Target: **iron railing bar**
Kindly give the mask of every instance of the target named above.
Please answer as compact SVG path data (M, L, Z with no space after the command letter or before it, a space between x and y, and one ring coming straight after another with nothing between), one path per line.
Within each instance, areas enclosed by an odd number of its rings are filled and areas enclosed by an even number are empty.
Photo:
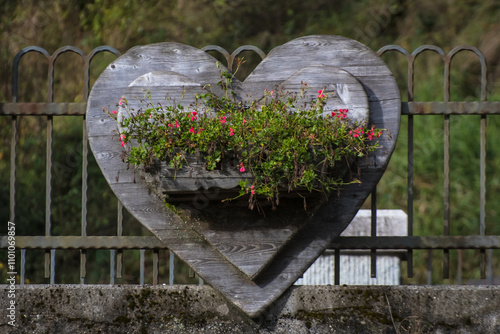
M116 251L115 249L111 249L110 252L110 284L113 285L115 284L115 255Z
M82 139L82 186L81 209L81 237L87 236L87 202L88 180L88 135L85 116L84 115L82 127L83 132ZM80 250L80 274L81 284L84 284L84 280L86 276L86 250Z
M117 236L122 238L123 234L123 205L121 201L118 201L117 216ZM123 250L119 249L117 253L117 278L122 278Z
M15 223L15 214L16 176L17 152L18 121L17 117L13 115L11 123L11 149L10 172L10 200L9 198L10 203L9 207L10 211L10 222ZM13 104L18 103L18 96L19 64L22 57L29 52L37 52L43 54L48 60L50 56L45 49L35 46L30 46L25 48L16 54L13 61L12 82L12 100ZM47 266L45 266L45 277L47 277ZM20 271L24 271L24 267L22 267ZM22 283L24 285L24 277Z
M481 115L480 126L480 201L479 234L484 236L486 228L486 161L486 138L487 120L485 115ZM480 252L480 276L482 279L486 278L486 254L484 248Z
M461 249L457 250L457 284L460 285L462 284L463 263L463 251L464 250Z
M86 117L84 114L82 125L82 178L81 182L82 186L81 209L81 236L87 236L87 208L88 176L88 136L86 122ZM88 100L90 85L90 58L88 54L84 58L84 101ZM80 283L84 285L86 274L86 250L80 250ZM112 261L114 262L114 257L112 257ZM114 284L114 276L113 280L112 284Z
M334 285L340 285L340 248L335 248L334 263Z
M229 70L231 70L232 64L232 60L231 56L227 50L219 46L215 45L209 45L204 47L200 50L202 50L206 52L214 51L218 52L225 57L226 61L226 65Z
M334 238L329 248L354 249L364 249L369 250L375 248L379 250L386 249L483 249L500 249L500 236L491 236L470 235L466 236L381 236L373 237L367 236L345 237L340 237Z
M407 232L408 236L413 236L413 224L414 220L413 211L413 184L414 162L414 122L413 115L408 115L408 136L407 140L408 148L407 157L408 161L407 172L407 213L408 217L407 226ZM415 55L407 56L408 68L408 103L413 102L414 100L414 75ZM408 278L413 278L413 250L409 249L407 256L407 274Z
M480 122L480 235L485 235L485 220L486 212L485 208L486 204L486 141L487 121L486 116L482 115Z
M427 285L432 285L432 249L428 249L427 252Z
M252 51L254 52L261 57L262 60L266 58L266 53L264 52L259 48L255 46L251 45L244 45L239 47L235 50L233 52L231 55L231 67L227 67L233 72L234 60L240 53L247 51Z
M25 275L26 255L26 251L25 249L21 249L21 255L20 274L20 280L19 284L24 285L25 283Z
M21 102L19 103L0 103L0 115L9 115L16 116L23 115L46 116L53 116L58 115L67 116L84 116L86 112L87 103L83 102L49 102L51 103L43 102Z
M139 251L140 255L139 266L139 283L140 285L144 285L144 258L146 250L144 249L140 249Z
M442 102L402 102L401 107L401 115L496 115L500 114L500 101L484 101ZM0 115L6 115L17 116L21 115L56 116L85 116L87 103L83 102L60 102L48 103L44 102L32 103L28 102L18 103L8 103L0 103Z
M53 129L53 120L52 116L47 116L46 139L46 173L45 196L45 236L51 236L51 218L52 196L51 198L52 190L52 151ZM45 254L45 278L48 278L50 274L49 269L53 265L49 262L51 258L48 250Z
M444 153L443 164L444 172L443 179L443 187L444 191L443 200L444 205L443 210L444 210L443 223L443 234L447 237L450 233L450 175L449 177L450 169L450 116L445 114L444 119ZM443 253L443 278L448 280L449 276L449 251L445 249Z
M482 249L500 249L500 236L486 235L487 236L473 235L468 236L381 236L373 237L369 236L341 237L335 238L329 248L336 249L354 249L365 250L378 249L382 250L387 249ZM77 236L16 236L16 249L91 249L169 249L160 240L153 236L89 236L85 237ZM9 246L7 236L0 236L0 249L5 249Z
M486 223L486 142L487 120L486 115L481 115L480 128L481 126L480 135L480 208L480 235L485 235ZM481 102L485 102L487 99L487 67L485 57L478 49L471 47L470 50L478 55L481 65ZM488 250L488 277L491 285L493 280L492 275L492 263L491 250ZM481 267L481 277L485 279L486 273L486 264L482 262L487 259L484 248L481 252L481 265L484 265L484 269Z
M47 250L54 249L142 249L167 249L166 245L154 236L89 236L85 237L77 236L16 236L16 249L43 249ZM5 249L9 246L7 236L0 236L0 249Z
M444 151L443 166L444 170L443 181L444 192L443 201L444 209L443 226L443 235L449 235L450 233L450 179L450 138L451 140L450 131L450 115L444 115L443 119L444 135ZM447 54L443 59L445 63L444 68L444 102L450 102L450 75L451 57ZM450 257L449 250L445 249L443 252L443 279L449 279L449 267Z
M79 112L84 114L83 119L82 158L82 200L81 223L81 236L87 236L87 203L88 181L88 133L86 123L86 103L78 104L84 108ZM88 55L84 56L84 100L87 101L89 96L90 86L90 67L92 60L97 53L108 51L118 56L122 53L111 47L107 46L101 46L93 49ZM83 285L86 275L86 250L81 249L80 252L80 274L81 282ZM115 278L115 271L114 267L115 259L115 250L111 250L111 274L112 284L114 284ZM117 278L121 278L121 258L122 252L120 249L116 258L118 262L117 270L118 272Z
M55 249L51 249L50 252L50 284L55 284L55 259L56 251Z
M488 249L487 251L488 261L488 283L489 285L493 285L494 272L493 271L493 251L492 249Z
M376 195L377 188L375 187L371 194L371 236L376 238L377 234L377 193ZM377 273L376 270L376 262L377 250L375 249L371 249L370 252L370 274L371 278L376 278Z
M413 102L403 102L401 108L402 115L496 115L500 114L500 101L474 101L452 102Z
M173 285L174 284L175 274L175 256L173 252L171 251L169 251L169 285Z
M481 51L475 47L468 45L462 45L456 47L449 52L448 55L450 58L450 63L454 56L460 52L465 51L470 51L476 54L480 62L481 66L481 101L486 101L487 91L487 68L486 59Z
M10 169L10 176L9 205L10 212L9 217L9 221L15 224L15 210L16 204L15 200L16 192L17 155L17 147L18 127L18 123L17 116L12 116L11 123L11 136Z
M82 139L82 190L81 207L82 205L81 214L81 236L83 237L87 236L87 202L88 180L88 133L87 129L85 116L84 115L82 127L83 132ZM84 284L84 280L86 276L86 250L80 250L80 274L81 284Z
M22 57L26 54L30 52L37 52L43 55L48 59L50 58L50 54L44 49L40 47L34 46L28 46L19 51L14 58L13 62L12 93L12 101L17 103L18 99L18 84L19 68L19 64Z
M47 125L46 130L46 167L45 204L45 236L51 236L51 199L52 187L51 189L52 181L52 151L53 129L53 117L49 114L46 121ZM54 74L55 54L52 54L48 59L48 95L47 102L50 103L54 102ZM48 250L45 251L45 278L50 277L51 284L54 278L51 275L51 271L49 273L49 265L51 270L54 265L51 261L52 257Z
M85 70L84 77L85 84L84 91L84 98L86 102L87 100L89 95L90 87L90 66L93 59L98 53L105 52L109 52L119 57L121 54L118 50L110 46L104 45L105 46L100 46L95 48L86 56L85 57L85 67L84 72Z
M153 250L153 285L157 285L158 284L159 268L159 251L160 250L157 249Z

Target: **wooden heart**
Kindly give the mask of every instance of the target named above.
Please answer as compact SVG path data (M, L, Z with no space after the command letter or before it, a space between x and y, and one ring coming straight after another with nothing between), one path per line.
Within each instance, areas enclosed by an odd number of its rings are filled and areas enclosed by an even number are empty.
M285 245L309 221L310 215L326 202L325 194L304 192L303 197L290 195L285 191L281 196L279 211L272 210L270 203L265 201L260 206L261 211L248 211L247 197L242 199L243 203L224 203L220 200L238 196L239 190L238 181L251 179L251 173L241 173L236 163L223 163L221 170L207 171L202 158L192 156L189 165L179 170L168 168L168 162L160 162L141 175L154 193L163 198L168 197L168 202L175 205L178 213L220 253L223 257L251 279L255 279ZM342 108L349 108L350 122L368 123L369 113L368 99L360 82L347 72L336 67L322 65L302 68L275 88L266 81L259 82L261 95L264 91L282 91L299 96L296 105L308 104L321 90L330 96L323 107L325 115ZM125 91L123 96L127 102L127 110L121 106L119 114L120 119L129 117L131 110L137 111L145 106L141 98L145 93L148 101L160 102L164 106L171 104L184 106L186 112L190 113L196 101L195 96L205 92L202 84L180 74L172 72L150 72L135 79ZM236 100L249 103L244 87L238 80L234 79L233 85L236 90ZM307 82L308 89L300 94L303 88L303 82ZM199 201L202 194L207 200ZM346 164L344 173L349 172Z
M292 199L282 216L278 212L265 221L251 213L233 217L231 207L214 209L216 196L206 183L206 190L195 188L195 196L182 208L194 215L203 208L207 221L183 219L165 207L164 201L151 190L151 182L140 177L132 168L128 169L120 157L122 150L118 140L116 123L102 112L102 108L114 109L123 94L135 95L138 89L148 88L156 94L168 93L173 97L186 89L194 91L208 84L215 87L219 77L216 60L199 49L176 43L163 43L133 48L110 65L95 83L88 102L87 123L91 147L103 173L113 190L128 210L205 280L250 316L258 315L290 286L331 243L332 238L337 237L350 222L383 173L394 148L399 128L400 112L400 97L394 78L385 64L371 50L355 41L337 36L310 36L297 39L274 49L243 83L236 83L239 99L257 99L263 95L265 89L271 90L279 87L294 90L301 80L312 80L314 87L350 87L338 93L361 92L366 95L363 108L363 98L348 99L352 110L358 108L361 119L368 117L371 124L386 131L379 141L382 147L361 165L361 184L344 187L341 197L331 196L327 202L318 204L311 218L300 213ZM231 219L239 224L217 224ZM364 110L368 102L369 116Z

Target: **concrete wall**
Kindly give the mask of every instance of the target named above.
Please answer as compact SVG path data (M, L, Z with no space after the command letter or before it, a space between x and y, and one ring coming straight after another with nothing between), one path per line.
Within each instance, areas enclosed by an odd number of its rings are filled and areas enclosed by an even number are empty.
M493 286L295 286L258 318L250 319L234 308L210 286L121 286L99 285L33 285L17 286L14 294L6 284L0 288L0 333L232 333L444 333L500 333L500 287ZM8 324L11 319L15 320L15 328ZM13 317L7 308L14 306Z

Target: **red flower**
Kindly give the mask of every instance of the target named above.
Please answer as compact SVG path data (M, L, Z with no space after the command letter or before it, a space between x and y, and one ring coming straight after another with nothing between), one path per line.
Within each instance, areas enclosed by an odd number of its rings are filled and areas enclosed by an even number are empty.
M347 116L348 109L341 109L340 108L338 117L341 119L345 119Z

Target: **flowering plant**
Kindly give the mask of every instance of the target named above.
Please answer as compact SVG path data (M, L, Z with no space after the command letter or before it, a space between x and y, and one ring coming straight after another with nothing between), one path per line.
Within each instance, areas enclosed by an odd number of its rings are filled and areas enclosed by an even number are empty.
M377 139L383 131L348 120L348 108L327 112L324 108L329 95L320 89L316 98L301 107L298 103L307 88L307 83L299 93L265 91L263 99L246 103L235 100L229 89L232 75L224 72L220 84L227 93L221 97L217 96L207 86L206 93L195 96L196 102L187 109L180 104L164 106L148 102L138 111L128 110L126 100L120 99L120 105L124 106L129 116L122 118L116 118L116 111L107 112L119 122L121 146L126 147L126 161L132 165L148 167L156 160L166 161L177 171L187 164L186 156L198 152L203 156L207 170L218 169L225 158L236 162L232 165L240 172L251 172L254 177L239 182L240 189L238 197L248 195L251 209L259 198L266 198L272 201L273 207L279 203L279 190L294 191L301 190L328 192L339 189L343 185L361 182L346 171L355 160L378 148Z

